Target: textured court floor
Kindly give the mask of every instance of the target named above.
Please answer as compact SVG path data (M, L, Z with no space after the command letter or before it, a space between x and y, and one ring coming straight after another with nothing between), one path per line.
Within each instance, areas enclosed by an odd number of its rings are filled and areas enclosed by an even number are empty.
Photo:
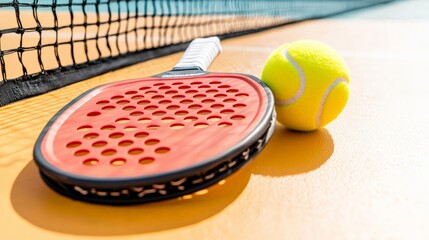
M214 71L246 72L258 76L269 53L281 43L301 39L320 40L339 50L346 59L352 74L351 84L352 94L349 102L341 116L323 130L310 133L289 132L278 126L269 145L253 163L226 180L224 184L193 195L191 199L173 200L150 204L126 207L101 206L73 201L57 194L44 185L32 160L33 144L44 125L61 107L82 92L97 85L122 79L151 75L171 68L182 54L177 54L153 60L113 72L36 97L17 102L0 108L0 239L98 239L104 237L114 239L429 239L429 207L429 160L429 114L427 109L429 86L427 78L429 26L428 7L427 1L403 1L328 19L309 21L238 38L223 41L224 51L210 69Z

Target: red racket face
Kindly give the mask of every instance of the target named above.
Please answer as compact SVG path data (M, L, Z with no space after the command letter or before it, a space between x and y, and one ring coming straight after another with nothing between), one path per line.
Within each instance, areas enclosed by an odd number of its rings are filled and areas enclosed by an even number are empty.
M43 159L36 159L37 162L63 173L94 178L125 179L123 178L153 176L172 173L197 166L217 158L244 140L257 127L267 110L268 98L264 87L249 77L236 74L208 74L190 78L149 78L123 81L102 86L89 91L64 109L52 120L41 139L40 152Z

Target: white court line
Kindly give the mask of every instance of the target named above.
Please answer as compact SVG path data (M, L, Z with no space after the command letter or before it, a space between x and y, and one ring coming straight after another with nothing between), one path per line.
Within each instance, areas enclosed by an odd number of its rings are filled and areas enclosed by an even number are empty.
M417 60L422 61L420 60L429 61L429 52L419 51L420 52L396 51L377 52L373 51L365 51L365 50L357 52L358 51L349 51L337 50L343 57L348 58L362 58L375 59L398 60ZM265 53L269 54L275 50L275 48L251 46L227 45L223 46L224 51L241 51L259 53Z

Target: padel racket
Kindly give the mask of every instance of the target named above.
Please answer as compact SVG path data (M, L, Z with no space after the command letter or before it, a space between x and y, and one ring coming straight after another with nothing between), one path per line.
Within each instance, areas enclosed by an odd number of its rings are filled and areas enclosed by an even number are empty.
M152 77L115 82L97 87L82 94L67 105L54 116L43 130L35 145L34 157L44 181L54 190L73 199L106 204L129 204L149 202L177 197L203 189L218 182L233 173L252 159L261 151L271 136L275 125L275 114L271 91L258 79L249 75L225 73L207 73L206 69L221 49L220 43L217 37L202 39L195 39L190 45L177 65L170 71Z

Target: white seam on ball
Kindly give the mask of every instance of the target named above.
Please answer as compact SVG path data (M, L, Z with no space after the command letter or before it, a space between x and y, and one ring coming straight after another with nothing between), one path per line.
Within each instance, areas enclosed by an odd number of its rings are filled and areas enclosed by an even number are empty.
M298 71L299 75L300 86L298 92L291 98L287 100L283 101L281 101L277 99L275 101L276 105L286 106L287 105L291 104L301 97L304 91L306 83L305 75L302 69L297 62L296 63L288 53L288 49L286 48L284 51L284 55L287 60L292 64L294 68Z
M334 87L335 87L339 84L344 82L347 83L347 80L343 77L339 77L341 78L337 78L326 90L324 94L321 102L319 108L318 113L316 116L316 126L319 127L320 127L321 122L321 118L325 103L327 99L327 98Z

